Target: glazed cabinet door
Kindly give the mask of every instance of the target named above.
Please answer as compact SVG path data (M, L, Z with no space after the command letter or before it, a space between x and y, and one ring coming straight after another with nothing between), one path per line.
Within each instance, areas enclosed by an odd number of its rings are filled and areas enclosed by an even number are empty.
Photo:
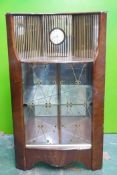
M58 149L56 148L63 149L79 149L87 149L91 148L91 127L92 105L92 63L66 64L32 64L22 63L23 100L25 125L26 146L29 148L42 148Z

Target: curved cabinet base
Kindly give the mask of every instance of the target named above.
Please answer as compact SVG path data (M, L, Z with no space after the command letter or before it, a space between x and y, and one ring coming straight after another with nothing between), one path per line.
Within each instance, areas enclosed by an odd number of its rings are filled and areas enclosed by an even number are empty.
M51 165L57 167L62 167L68 164L75 162L83 163L86 168L91 169L95 169L93 170L99 169L102 167L97 167L93 168L92 166L91 157L91 149L89 150L45 150L29 149L25 149L25 164L21 166L18 166L19 165L21 165L21 163L17 161L17 166L17 168L24 170L28 170L32 168L35 164L39 162L43 162ZM19 161L21 161L20 159Z

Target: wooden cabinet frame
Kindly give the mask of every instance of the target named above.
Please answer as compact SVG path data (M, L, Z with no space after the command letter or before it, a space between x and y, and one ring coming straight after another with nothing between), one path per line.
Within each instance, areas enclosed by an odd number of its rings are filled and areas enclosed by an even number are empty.
M13 123L14 131L14 137L16 161L16 167L24 170L31 169L34 164L41 161L48 163L55 166L61 167L68 163L75 162L79 162L83 163L86 167L94 170L102 168L102 162L103 156L102 158L103 148L103 134L104 112L104 93L105 71L105 60L106 38L106 12L100 12L99 15L100 20L99 37L98 50L96 58L93 62L93 103L92 126L92 148L88 150L49 150L43 149L39 150L35 149L30 149L25 147L25 132L24 123L23 104L22 83L21 66L21 62L17 59L18 57L15 49L14 36L13 25L14 27L14 20L13 18L14 14L7 14L6 17L7 26L8 46L9 59L10 71L11 94L12 100Z

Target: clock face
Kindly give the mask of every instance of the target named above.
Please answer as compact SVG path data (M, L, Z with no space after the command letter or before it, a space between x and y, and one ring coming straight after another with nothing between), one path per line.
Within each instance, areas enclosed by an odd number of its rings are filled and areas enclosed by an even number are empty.
M58 45L56 44L60 44L64 41L65 35L62 29L58 28L53 29L50 33L50 40L53 44Z

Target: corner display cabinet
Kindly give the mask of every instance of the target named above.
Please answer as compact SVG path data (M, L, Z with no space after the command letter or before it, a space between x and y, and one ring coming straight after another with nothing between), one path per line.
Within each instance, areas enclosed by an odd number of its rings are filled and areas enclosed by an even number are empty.
M7 14L6 17L7 24L8 44L10 71L10 75L12 102L14 133L15 150L16 156L16 167L24 170L31 169L37 162L44 162L57 167L61 167L72 162L78 162L83 163L86 167L94 170L102 168L103 136L104 95L105 60L106 21L106 12L89 12L87 13L41 14Z

